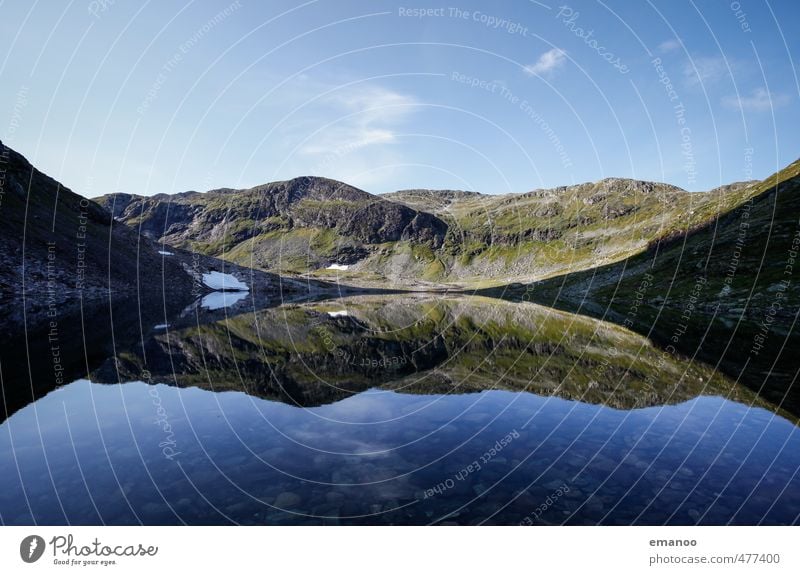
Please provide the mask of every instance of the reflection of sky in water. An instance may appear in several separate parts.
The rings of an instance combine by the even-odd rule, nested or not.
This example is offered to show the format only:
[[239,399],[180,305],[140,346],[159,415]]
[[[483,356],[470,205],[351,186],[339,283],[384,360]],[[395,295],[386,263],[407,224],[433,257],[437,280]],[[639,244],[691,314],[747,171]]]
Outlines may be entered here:
[[250,292],[242,291],[227,291],[225,292],[213,292],[208,294],[202,298],[200,306],[205,309],[214,310],[230,307],[248,296]]
[[[55,391],[18,412],[0,426],[0,463],[5,485],[0,492],[0,515],[4,523],[205,523],[355,522],[364,523],[428,523],[440,520],[461,523],[520,523],[563,484],[571,488],[533,523],[759,523],[792,523],[800,510],[800,438],[793,423],[771,413],[715,397],[702,397],[674,406],[624,411],[524,393],[494,391],[454,396],[399,394],[375,389],[327,406],[303,409],[234,392],[223,393],[142,384],[96,385],[80,380]],[[519,434],[470,474],[460,473],[510,433]],[[171,460],[163,456],[168,447],[179,453]],[[448,486],[436,495],[428,491],[442,483]]]

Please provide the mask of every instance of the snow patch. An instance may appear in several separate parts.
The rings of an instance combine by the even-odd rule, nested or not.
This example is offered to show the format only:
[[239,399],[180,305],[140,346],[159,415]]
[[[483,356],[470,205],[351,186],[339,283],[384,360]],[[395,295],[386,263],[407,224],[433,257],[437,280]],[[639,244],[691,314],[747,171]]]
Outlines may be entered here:
[[159,325],[155,325],[153,329],[159,330],[168,328],[168,324],[157,324]]
[[200,305],[201,308],[212,310],[216,310],[231,306],[248,296],[248,291],[219,291],[208,294],[202,298]]
[[168,256],[174,255],[174,253],[166,251],[162,251],[160,250],[157,252],[161,255]]
[[340,310],[338,311],[329,311],[328,314],[331,317],[346,317],[349,315],[347,310]]
[[212,289],[219,290],[229,290],[250,291],[247,285],[232,275],[214,271],[203,274],[203,281],[206,286]]
[[326,269],[331,270],[336,270],[345,271],[349,269],[349,265],[339,264],[334,263],[327,267]]

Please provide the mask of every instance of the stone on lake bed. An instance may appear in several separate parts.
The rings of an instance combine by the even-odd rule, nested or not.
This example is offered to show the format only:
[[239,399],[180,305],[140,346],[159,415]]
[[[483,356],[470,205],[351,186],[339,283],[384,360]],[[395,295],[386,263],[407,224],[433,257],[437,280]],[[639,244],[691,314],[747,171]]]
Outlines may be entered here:
[[274,506],[283,509],[285,509],[297,506],[303,499],[297,494],[292,492],[283,492],[278,495],[274,503]]

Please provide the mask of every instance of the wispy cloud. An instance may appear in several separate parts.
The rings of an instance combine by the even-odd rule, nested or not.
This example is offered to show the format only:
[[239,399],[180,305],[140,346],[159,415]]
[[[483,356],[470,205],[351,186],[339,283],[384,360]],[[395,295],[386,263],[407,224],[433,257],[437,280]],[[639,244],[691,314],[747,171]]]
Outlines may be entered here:
[[728,96],[723,99],[723,105],[729,108],[747,111],[761,112],[780,107],[785,105],[791,100],[787,94],[777,94],[770,92],[762,87],[760,87],[753,90],[749,96]]
[[358,88],[335,93],[324,102],[332,108],[331,115],[339,115],[313,139],[301,147],[300,152],[304,154],[330,154],[338,148],[350,153],[357,149],[380,144],[386,144],[395,141],[395,128],[412,114],[418,102],[413,97],[380,87]]
[[683,75],[685,84],[690,87],[699,86],[697,85],[714,83],[729,75],[729,65],[732,71],[736,65],[730,60],[726,63],[725,59],[721,57],[696,57],[686,62],[683,67]]
[[736,82],[752,77],[753,69],[748,61],[730,57],[716,56],[694,56],[684,62],[682,70],[684,85],[690,88],[702,85],[711,86],[725,81]]
[[566,60],[566,52],[558,48],[554,48],[542,54],[538,59],[536,63],[526,66],[525,71],[531,75],[540,75],[548,73],[562,66]]
[[420,101],[414,96],[382,85],[359,83],[338,86],[311,78],[301,78],[283,94],[287,106],[293,106],[300,102],[307,102],[301,113],[295,114],[281,128],[274,141],[281,142],[279,154],[286,154],[280,169],[283,174],[327,176],[369,190],[382,187],[395,178],[397,173],[407,161],[406,155],[409,150],[399,134],[405,132],[420,110]]
[[664,53],[664,54],[678,50],[681,46],[680,40],[673,38],[674,39],[669,39],[659,44],[658,48],[659,52]]

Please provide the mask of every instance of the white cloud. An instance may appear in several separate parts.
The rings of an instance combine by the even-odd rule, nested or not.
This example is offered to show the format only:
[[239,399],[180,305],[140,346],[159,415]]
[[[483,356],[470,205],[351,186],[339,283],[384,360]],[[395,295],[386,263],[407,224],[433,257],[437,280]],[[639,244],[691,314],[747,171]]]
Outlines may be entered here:
[[524,70],[531,75],[539,75],[547,73],[557,68],[561,67],[566,60],[566,52],[558,48],[554,48],[544,53],[540,56],[535,64],[527,65]]
[[782,106],[788,103],[790,99],[788,95],[784,94],[775,94],[768,91],[765,88],[761,87],[752,91],[749,96],[728,96],[723,99],[723,103],[726,107],[748,111],[765,111]]
[[734,64],[731,62],[726,63],[725,59],[721,57],[698,57],[690,60],[685,63],[683,69],[683,74],[686,85],[690,87],[717,82],[729,74],[728,65],[734,70]]
[[415,98],[380,87],[360,87],[334,93],[324,101],[325,106],[331,108],[329,112],[330,124],[323,128],[299,149],[301,154],[342,155],[348,154],[358,149],[395,141],[394,128],[409,118],[418,102]]
[[372,118],[392,119],[406,116],[409,112],[409,108],[417,104],[416,99],[410,96],[398,93],[382,87],[372,87],[366,88],[360,87],[356,89],[351,89],[346,93],[339,93],[331,99],[339,102],[342,106],[354,111],[368,113]]
[[355,83],[348,85],[338,85],[303,77],[286,90],[280,103],[274,98],[271,103],[272,107],[289,108],[305,102],[302,108],[288,118],[270,139],[278,146],[274,153],[279,160],[276,170],[280,178],[308,175],[323,176],[346,182],[369,191],[383,188],[407,162],[408,143],[399,135],[412,130],[408,127],[420,111],[420,100],[409,94],[375,84]]
[[681,47],[681,43],[679,39],[673,38],[674,39],[669,39],[663,42],[658,46],[658,50],[662,53],[668,53],[677,50]]

